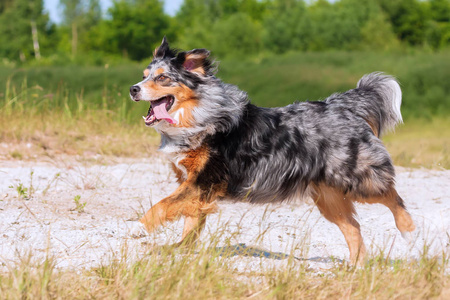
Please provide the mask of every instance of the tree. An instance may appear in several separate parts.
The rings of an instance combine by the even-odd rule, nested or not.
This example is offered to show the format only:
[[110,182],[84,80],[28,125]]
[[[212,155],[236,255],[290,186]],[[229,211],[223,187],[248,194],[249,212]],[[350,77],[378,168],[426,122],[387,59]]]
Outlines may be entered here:
[[2,0],[0,3],[0,14],[1,14],[8,8],[12,5],[13,1],[14,0]]
[[72,56],[75,57],[77,53],[78,41],[78,23],[83,13],[82,0],[60,0],[60,3],[63,8],[64,23],[71,28],[71,34]]
[[[181,48],[191,49],[200,47],[205,48],[213,48],[224,54],[233,52],[235,49],[231,45],[240,39],[236,36],[228,36],[233,40],[229,46],[224,38],[220,38],[220,33],[228,34],[228,29],[234,27],[240,31],[236,33],[241,37],[252,31],[259,31],[261,21],[265,12],[266,5],[266,1],[250,0],[185,0],[182,5],[175,19],[175,28],[178,33],[178,43]],[[245,22],[245,24],[230,24],[233,20]],[[259,32],[254,40],[259,43]],[[251,28],[244,28],[247,24]],[[259,48],[259,44],[253,46]],[[220,44],[220,48],[216,45]]]
[[101,21],[101,8],[99,0],[59,0],[63,10],[64,24],[70,32],[71,40],[71,49],[72,57],[76,57],[80,43],[78,42],[84,40],[87,32]]
[[263,38],[265,49],[280,53],[290,50],[306,50],[309,44],[311,36],[311,21],[307,12],[306,6],[303,0],[275,0],[269,3],[268,12],[263,20],[264,32]]
[[393,30],[400,40],[404,41],[411,45],[421,45],[424,43],[427,29],[427,23],[429,18],[426,11],[426,4],[417,0],[378,0],[383,10],[384,10],[393,26]]
[[230,55],[249,55],[257,53],[260,49],[261,45],[261,26],[250,18],[251,17],[244,13],[236,13],[226,18],[222,19],[214,24],[213,29],[214,34],[212,38],[213,43],[211,48],[216,55],[223,57]]
[[362,27],[361,30],[361,46],[370,50],[385,50],[394,49],[399,46],[399,42],[394,33],[391,25],[384,13],[381,9],[379,9],[370,14],[368,19]]
[[175,37],[170,31],[170,18],[164,14],[162,2],[155,0],[146,0],[126,1],[122,0],[113,3],[112,7],[108,11],[109,18],[103,21],[97,26],[91,29],[89,40],[91,49],[113,54],[122,54],[123,57],[128,57],[134,60],[140,60],[150,56],[154,48],[159,45],[162,37],[166,35],[171,40]]
[[[39,50],[37,38],[41,32],[41,36],[45,36],[50,28],[47,26],[49,21],[48,15],[43,12],[43,0],[15,0],[2,3],[0,19],[0,56],[9,58],[13,60],[19,60],[24,61],[34,56],[38,56]],[[34,27],[35,31],[35,36],[33,41],[32,28]]]
[[429,3],[430,20],[429,20],[426,33],[428,43],[432,48],[437,49],[444,47],[450,44],[450,0],[430,0]]

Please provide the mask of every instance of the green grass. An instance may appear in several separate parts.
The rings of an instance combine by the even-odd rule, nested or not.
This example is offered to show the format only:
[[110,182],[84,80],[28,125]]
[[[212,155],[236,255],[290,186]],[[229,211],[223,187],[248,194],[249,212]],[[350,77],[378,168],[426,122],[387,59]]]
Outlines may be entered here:
[[224,61],[221,65],[221,70],[219,74],[224,80],[238,85],[244,90],[248,92],[251,98],[256,104],[264,106],[284,106],[296,100],[302,101],[322,99],[336,92],[342,92],[355,87],[362,75],[376,71],[381,71],[396,76],[401,84],[403,92],[403,99],[402,112],[405,118],[425,118],[429,119],[435,116],[448,116],[450,112],[450,85],[447,80],[450,76],[450,53],[423,53],[399,54],[352,52],[333,52],[329,53],[292,53],[277,57],[269,57],[251,61]]
[[[404,95],[402,110],[405,118],[430,118],[436,116],[448,116],[450,112],[450,52],[436,53],[419,52],[405,53],[330,52],[323,53],[290,53],[280,56],[261,57],[252,59],[230,59],[220,62],[218,76],[227,82],[236,84],[248,93],[255,104],[263,106],[282,106],[297,100],[314,100],[324,98],[335,92],[354,88],[360,77],[364,74],[376,71],[382,71],[396,76],[401,83]],[[131,85],[141,80],[142,72],[146,64],[128,63],[127,65],[103,66],[46,66],[15,69],[0,67],[0,93],[0,104],[6,111],[13,109],[41,112],[58,109],[65,109],[66,113],[74,114],[90,109],[106,109],[114,112],[114,118],[131,123],[140,122],[139,118],[146,110],[145,104],[133,103],[129,100],[128,91]]]

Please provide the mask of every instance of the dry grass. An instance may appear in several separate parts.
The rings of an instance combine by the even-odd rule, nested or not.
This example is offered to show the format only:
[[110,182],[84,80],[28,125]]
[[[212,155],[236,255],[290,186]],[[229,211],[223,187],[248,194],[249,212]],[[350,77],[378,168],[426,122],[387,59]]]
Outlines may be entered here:
[[[280,267],[263,267],[258,271],[237,271],[230,259],[217,253],[212,246],[214,237],[205,244],[199,245],[195,252],[188,253],[166,248],[160,249],[136,260],[132,258],[125,246],[120,256],[113,257],[110,263],[86,270],[57,269],[51,256],[42,261],[36,261],[32,254],[21,258],[17,264],[5,265],[0,273],[0,298],[5,299],[229,299],[389,299],[426,299],[430,298],[447,299],[450,295],[450,282],[449,269],[446,255],[438,257],[428,255],[426,249],[418,261],[390,261],[382,252],[363,268],[353,268],[341,263],[328,270],[310,269],[307,263],[289,259]],[[0,159],[39,159],[43,156],[69,155],[94,156],[98,154],[109,156],[138,157],[146,156],[154,152],[159,138],[153,131],[142,125],[128,125],[108,120],[107,113],[91,112],[82,117],[70,118],[53,113],[44,117],[11,115],[0,115],[0,122],[7,125],[0,128]],[[386,136],[385,141],[397,164],[405,166],[450,167],[448,155],[450,121],[439,119],[427,123],[420,121],[409,121],[394,134]]]
[[0,128],[0,158],[7,159],[19,159],[31,160],[46,156],[53,157],[57,155],[79,155],[87,158],[99,155],[105,156],[144,157],[155,152],[158,145],[159,138],[154,130],[146,128],[143,124],[131,125],[111,120],[105,112],[99,111],[87,112],[83,117],[68,117],[56,112],[49,113],[45,115],[29,116],[21,114],[4,115],[0,114],[0,122],[7,125]]
[[441,119],[423,120],[407,120],[404,125],[399,126],[394,133],[387,135],[383,139],[396,165],[408,167],[420,167],[440,169],[450,169],[450,119]]
[[[7,125],[0,128],[0,159],[32,160],[44,156],[53,157],[61,154],[82,156],[86,159],[97,156],[134,157],[145,157],[155,152],[159,142],[159,136],[155,131],[144,126],[142,122],[135,124],[127,124],[112,120],[107,112],[99,111],[87,111],[83,116],[75,117],[69,117],[56,112],[50,113],[44,116],[38,115],[25,116],[19,113],[10,115],[0,114],[0,122]],[[383,137],[385,143],[396,165],[407,167],[420,167],[442,169],[450,169],[450,120],[439,118],[428,121],[422,120],[408,120],[402,125],[397,128],[395,132]]]
[[450,287],[450,276],[445,271],[448,266],[447,259],[427,255],[426,250],[418,261],[390,261],[382,254],[374,258],[363,268],[353,268],[341,263],[323,272],[309,269],[306,263],[288,259],[283,267],[262,267],[260,271],[237,271],[226,255],[220,255],[213,247],[202,244],[195,251],[166,248],[160,248],[133,262],[128,256],[128,250],[124,247],[120,257],[113,257],[112,262],[87,270],[56,270],[53,258],[48,258],[36,263],[31,255],[24,257],[16,265],[8,266],[8,271],[0,274],[0,293],[2,299],[188,299],[351,299],[423,299],[436,298],[445,299]]

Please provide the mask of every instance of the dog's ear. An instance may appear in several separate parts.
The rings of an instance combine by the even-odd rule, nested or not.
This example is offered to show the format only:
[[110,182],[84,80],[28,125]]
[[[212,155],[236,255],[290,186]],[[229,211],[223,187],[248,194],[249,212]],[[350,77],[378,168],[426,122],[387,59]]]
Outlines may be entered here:
[[210,55],[210,51],[203,49],[195,49],[193,50],[179,53],[177,57],[177,61],[188,71],[196,73],[203,75],[206,75],[210,73],[211,63],[208,59],[209,55]]
[[154,50],[153,54],[154,58],[164,58],[170,51],[168,42],[166,36],[164,36],[162,41],[161,45]]

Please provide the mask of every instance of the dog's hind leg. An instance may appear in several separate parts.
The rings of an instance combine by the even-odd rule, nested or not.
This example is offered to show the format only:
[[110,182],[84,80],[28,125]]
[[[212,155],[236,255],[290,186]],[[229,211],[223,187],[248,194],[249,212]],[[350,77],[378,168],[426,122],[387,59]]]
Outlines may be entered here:
[[362,203],[379,203],[384,205],[390,209],[395,219],[396,225],[399,230],[404,237],[408,233],[415,230],[415,225],[410,215],[406,210],[403,200],[398,194],[396,190],[392,187],[388,192],[380,196],[374,196],[365,198],[359,197],[355,200]]
[[343,234],[348,245],[350,253],[350,260],[352,264],[362,265],[364,264],[366,249],[360,231],[360,224],[354,219],[355,210],[352,200],[345,196],[343,192],[335,188],[322,184],[313,185],[312,197],[321,213],[329,221],[336,224]]

